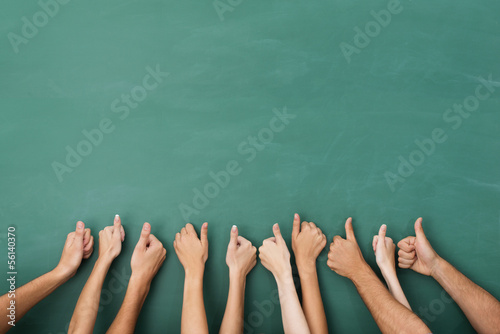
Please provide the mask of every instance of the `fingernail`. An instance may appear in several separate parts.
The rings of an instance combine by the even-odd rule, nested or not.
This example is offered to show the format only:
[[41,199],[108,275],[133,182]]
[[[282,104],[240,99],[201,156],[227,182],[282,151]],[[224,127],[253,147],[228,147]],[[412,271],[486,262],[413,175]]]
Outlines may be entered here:
[[145,231],[149,231],[150,229],[150,225],[146,223],[147,224],[144,224],[143,228]]
[[119,217],[118,213],[117,215],[116,213],[115,217]]
[[273,225],[273,229],[277,230],[278,228],[279,230],[279,226],[277,222],[276,224]]
[[384,230],[388,227],[384,224],[382,226],[383,231]]
[[237,228],[236,224],[235,226],[234,224],[232,227],[232,232],[236,232]]
[[295,213],[294,218],[296,219],[300,218],[299,217],[298,213]]
[[79,222],[78,221],[77,226],[78,229],[82,229],[84,225],[83,222]]
[[206,222],[201,226],[204,228],[208,228],[208,223]]

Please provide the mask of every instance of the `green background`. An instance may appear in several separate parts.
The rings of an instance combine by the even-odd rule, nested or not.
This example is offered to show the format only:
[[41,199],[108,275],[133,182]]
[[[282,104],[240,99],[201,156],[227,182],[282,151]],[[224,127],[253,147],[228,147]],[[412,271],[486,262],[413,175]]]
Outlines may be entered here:
[[[242,170],[206,207],[189,217],[198,231],[203,221],[209,221],[210,253],[205,276],[205,301],[210,329],[216,334],[224,312],[228,286],[228,271],[224,259],[231,225],[238,224],[241,233],[259,247],[263,239],[272,235],[271,225],[278,221],[289,245],[293,212],[321,227],[330,241],[335,234],[344,235],[344,219],[352,215],[358,241],[367,261],[376,269],[371,241],[382,222],[388,224],[388,235],[397,241],[413,232],[413,220],[423,215],[425,231],[437,252],[498,298],[500,294],[500,205],[500,111],[500,26],[498,1],[401,1],[402,11],[347,63],[339,45],[343,42],[353,45],[354,29],[374,20],[369,11],[387,9],[388,1],[247,1],[236,3],[220,19],[211,1],[95,1],[72,1],[65,5],[16,53],[7,35],[12,32],[21,36],[24,16],[31,20],[40,9],[38,2],[6,0],[0,6],[1,195],[1,266],[6,273],[6,226],[17,226],[18,283],[22,285],[56,266],[66,237],[78,219],[84,221],[97,239],[98,232],[120,214],[127,234],[121,256],[116,260],[104,286],[107,292],[97,319],[96,333],[105,332],[118,310],[125,291],[124,284],[116,286],[116,277],[130,272],[129,261],[143,222],[151,222],[153,232],[167,247],[167,259],[156,278],[138,321],[137,333],[179,333],[184,273],[172,247],[173,237],[185,222],[178,205],[192,205],[194,191],[212,181],[208,173],[222,171],[231,159],[239,162]],[[378,333],[378,329],[351,282],[328,270],[325,251],[318,261],[319,279],[331,333]],[[415,312],[423,317],[435,333],[474,333],[457,304],[440,302],[442,289],[433,279],[400,269],[398,277]],[[11,333],[64,333],[76,301],[97,257],[97,252],[83,263],[76,276],[29,312]],[[263,316],[258,310],[276,288],[273,277],[259,263],[248,277],[245,309],[246,333],[282,333],[279,308]],[[60,183],[51,165],[55,161],[65,163],[67,145],[73,148],[85,138],[81,131],[95,129],[103,118],[109,118],[115,127]],[[383,173],[396,173],[400,162],[418,148],[414,142],[430,137],[434,128],[443,128],[447,137],[411,175],[391,189]],[[157,66],[170,75],[122,120],[111,108],[111,103],[141,83],[147,68]],[[296,117],[248,163],[237,147],[269,125],[274,110],[285,108]],[[496,90],[456,129],[442,119],[446,110],[474,93],[482,77],[489,77]],[[8,289],[4,278],[0,282],[1,291]]]

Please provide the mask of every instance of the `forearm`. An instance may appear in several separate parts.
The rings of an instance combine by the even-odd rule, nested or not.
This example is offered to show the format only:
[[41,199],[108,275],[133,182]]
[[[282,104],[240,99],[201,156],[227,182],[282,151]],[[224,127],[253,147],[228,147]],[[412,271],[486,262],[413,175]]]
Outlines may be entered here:
[[371,313],[379,328],[384,333],[395,333],[399,334],[408,333],[413,334],[417,333],[428,334],[430,331],[420,318],[393,298],[389,292],[368,265],[365,263],[352,280],[365,304]]
[[203,272],[194,274],[186,272],[184,288],[181,325],[181,334],[190,334],[195,333],[204,334],[208,334],[208,327],[205,310],[203,296]]
[[232,334],[243,333],[243,327],[244,323],[243,319],[244,313],[244,303],[245,285],[246,277],[243,275],[238,275],[230,275],[230,279],[229,290],[226,308],[220,330],[219,334]]
[[291,273],[280,277],[276,277],[281,308],[284,333],[287,334],[306,334],[310,333],[307,322],[297,296]]
[[100,295],[104,281],[112,261],[112,259],[98,258],[95,264],[92,272],[80,295],[71,320],[68,331],[69,334],[80,333],[87,333],[91,334],[93,331],[99,306]]
[[387,284],[389,290],[393,297],[399,302],[410,310],[412,310],[403,291],[397,276],[395,268],[388,269],[382,268],[381,269],[382,274]]
[[316,267],[315,265],[308,268],[300,266],[298,268],[300,278],[302,294],[302,307],[309,329],[312,334],[327,334],[328,332],[327,322],[321,296]]
[[437,265],[432,273],[432,277],[436,279],[439,283],[456,302],[462,310],[475,330],[479,333],[500,333],[500,302],[485,290],[474,283],[445,260],[440,257]]
[[133,334],[134,332],[138,317],[149,291],[150,283],[135,277],[132,274],[123,303],[116,317],[107,332],[109,334]]
[[55,269],[16,289],[14,298],[13,293],[8,293],[0,297],[0,306],[1,310],[0,315],[4,320],[0,322],[0,333],[6,333],[12,326],[8,324],[7,319],[8,311],[7,309],[11,304],[12,299],[15,303],[15,321],[17,322],[35,305],[46,297],[61,285],[67,281],[70,277]]

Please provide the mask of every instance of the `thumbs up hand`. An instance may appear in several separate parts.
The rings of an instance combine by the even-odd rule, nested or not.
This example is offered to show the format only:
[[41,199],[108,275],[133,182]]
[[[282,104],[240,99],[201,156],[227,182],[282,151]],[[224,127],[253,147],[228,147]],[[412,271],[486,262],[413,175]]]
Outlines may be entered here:
[[346,233],[346,240],[339,236],[335,236],[332,243],[330,245],[330,250],[328,254],[328,258],[327,265],[338,274],[352,280],[357,274],[368,266],[363,257],[354,235],[352,224],[352,219],[348,218],[345,225]]
[[231,229],[230,242],[229,241],[226,257],[226,263],[229,268],[230,276],[237,278],[245,278],[246,276],[256,264],[256,247],[248,240],[243,237],[238,235],[238,229],[235,224]]
[[265,268],[271,271],[277,281],[279,281],[283,278],[291,278],[292,274],[290,260],[290,254],[285,241],[283,238],[278,224],[273,224],[273,230],[274,236],[264,240],[262,245],[259,249],[259,255],[261,262]]
[[416,237],[409,236],[399,242],[398,246],[400,249],[398,253],[398,262],[400,268],[409,268],[421,274],[429,276],[432,275],[435,268],[438,263],[439,257],[430,244],[425,235],[422,226],[422,218],[418,218],[415,224],[415,229]]

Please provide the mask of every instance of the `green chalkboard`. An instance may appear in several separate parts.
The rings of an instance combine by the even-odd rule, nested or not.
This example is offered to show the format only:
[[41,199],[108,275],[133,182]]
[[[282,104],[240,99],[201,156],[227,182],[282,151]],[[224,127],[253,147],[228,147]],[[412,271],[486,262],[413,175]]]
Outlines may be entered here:
[[[205,276],[205,299],[210,330],[216,334],[224,312],[228,286],[228,272],[224,261],[230,226],[237,223],[241,233],[259,247],[263,239],[272,235],[271,224],[279,222],[289,243],[293,212],[317,224],[330,238],[343,232],[344,219],[352,215],[357,237],[367,261],[375,267],[370,241],[382,223],[388,224],[388,234],[396,241],[412,233],[414,219],[422,215],[429,239],[440,254],[499,299],[500,295],[500,172],[500,2],[493,0],[469,1],[416,1],[404,0],[346,1],[220,0],[198,1],[122,0],[96,1],[58,0],[3,1],[0,7],[0,134],[1,138],[0,259],[6,259],[7,226],[17,227],[18,284],[24,284],[56,266],[65,238],[77,220],[83,220],[95,235],[119,213],[127,234],[123,249],[106,280],[95,333],[104,333],[120,307],[130,269],[129,261],[143,222],[151,222],[153,233],[167,246],[167,259],[154,282],[137,324],[138,333],[179,333],[184,273],[172,247],[174,235],[189,220],[199,229],[204,220],[209,222],[210,253]],[[378,333],[378,329],[351,282],[329,271],[324,252],[318,262],[320,282],[331,333]],[[402,286],[415,312],[437,333],[474,333],[457,304],[447,303],[440,286],[433,280],[408,271],[398,271]],[[12,333],[60,334],[66,331],[75,303],[97,257],[96,252],[79,270],[76,276],[29,312]],[[245,316],[245,333],[281,333],[280,309],[268,303],[276,287],[272,275],[258,264],[248,277]],[[6,280],[0,279],[0,289],[7,291]],[[5,260],[0,269],[7,272]]]

